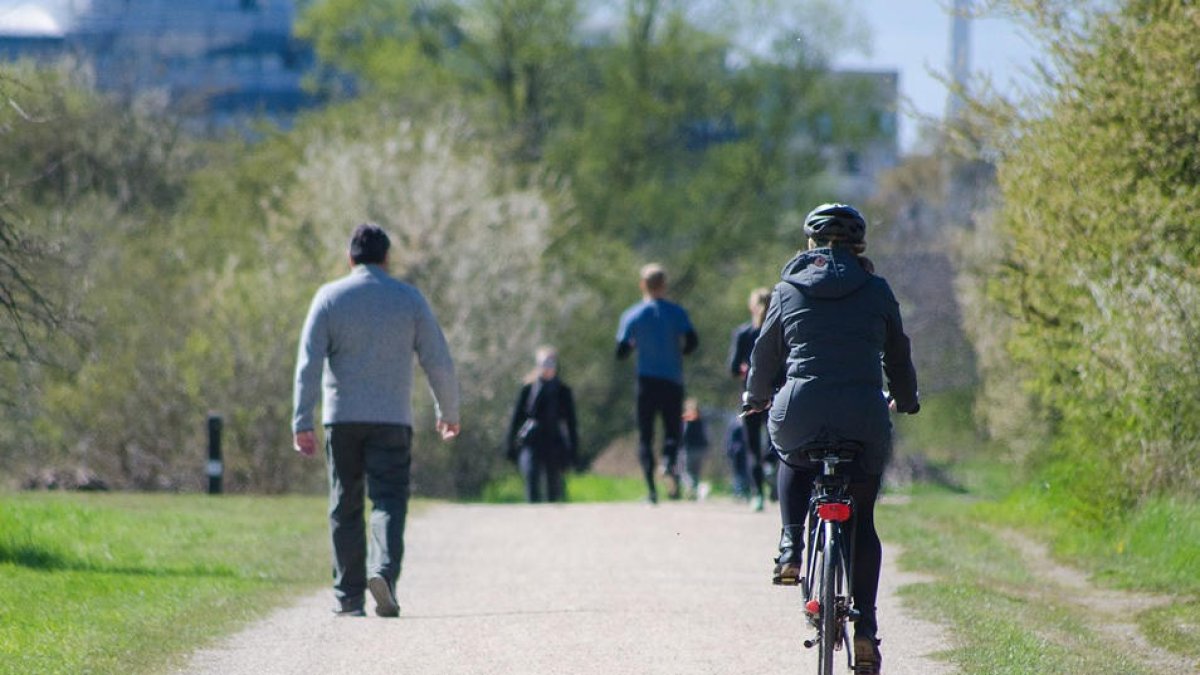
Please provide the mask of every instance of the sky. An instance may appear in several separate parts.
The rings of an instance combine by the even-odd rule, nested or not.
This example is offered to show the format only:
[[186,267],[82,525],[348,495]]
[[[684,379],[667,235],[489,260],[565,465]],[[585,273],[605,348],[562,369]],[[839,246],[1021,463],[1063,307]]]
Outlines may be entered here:
[[[843,68],[886,69],[899,71],[903,114],[900,120],[900,143],[902,152],[911,152],[918,144],[920,125],[916,115],[940,118],[946,106],[947,90],[934,74],[948,72],[950,32],[949,0],[844,0],[839,7],[857,12],[868,34],[869,53],[850,51],[835,55],[834,65]],[[1028,70],[1037,53],[1033,43],[1012,21],[993,18],[972,21],[971,67],[974,72],[988,75],[996,88],[1002,91],[1029,85]],[[56,27],[65,24],[70,7],[82,8],[90,0],[0,0],[0,30],[25,27],[35,32],[52,33]]]
[[[851,53],[835,56],[834,65],[844,68],[892,69],[899,72],[903,111],[923,116],[942,117],[947,103],[947,89],[934,74],[949,72],[951,22],[949,10],[951,0],[852,0],[846,4],[858,11],[869,33],[871,50],[868,55]],[[971,62],[972,73],[988,75],[995,89],[1002,92],[1028,88],[1031,83],[1029,72],[1038,52],[1029,36],[1010,20],[988,18],[971,21]],[[917,145],[919,124],[914,114],[903,114],[900,121],[901,151],[909,152]]]
[[86,4],[86,0],[0,0],[0,26],[8,32],[43,34],[53,34],[60,31],[66,21],[68,11],[72,6],[81,7]]

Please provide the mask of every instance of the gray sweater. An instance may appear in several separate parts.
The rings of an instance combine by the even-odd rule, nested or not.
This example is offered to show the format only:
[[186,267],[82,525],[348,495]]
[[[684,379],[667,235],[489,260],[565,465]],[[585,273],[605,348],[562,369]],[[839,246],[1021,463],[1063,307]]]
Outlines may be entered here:
[[390,276],[380,265],[356,265],[349,275],[321,287],[314,297],[300,338],[295,376],[293,432],[314,429],[313,410],[322,384],[324,425],[351,422],[412,425],[411,394],[414,352],[422,366],[434,395],[438,418],[450,423],[459,422],[459,394],[452,361],[445,338],[424,296],[415,288]]

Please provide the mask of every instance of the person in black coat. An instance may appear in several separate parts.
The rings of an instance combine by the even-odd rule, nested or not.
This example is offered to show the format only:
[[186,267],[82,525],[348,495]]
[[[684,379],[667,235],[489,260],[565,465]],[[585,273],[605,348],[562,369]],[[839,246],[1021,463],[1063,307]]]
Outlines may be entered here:
[[525,484],[526,500],[531,503],[542,502],[544,482],[546,500],[550,502],[565,501],[565,473],[575,464],[578,445],[575,409],[571,389],[557,377],[557,352],[551,347],[541,347],[535,352],[536,367],[520,391],[512,416],[508,437],[508,458],[517,463]]
[[[750,356],[761,329],[771,299],[771,291],[765,288],[756,288],[751,293],[747,302],[752,320],[737,327],[732,334],[727,366],[732,376],[744,387],[750,368]],[[766,414],[761,412],[743,415],[741,421],[744,426],[745,453],[747,465],[741,473],[748,473],[753,491],[751,502],[754,511],[763,511],[765,495],[764,486],[768,472],[773,473],[775,462],[774,452],[763,453],[762,435]],[[782,367],[777,385],[783,385]]]
[[[897,302],[886,280],[874,274],[872,264],[860,255],[865,249],[866,221],[856,209],[842,204],[824,204],[809,214],[804,225],[810,245],[785,265],[753,352],[744,397],[746,411],[767,411],[771,438],[780,456],[779,489],[783,527],[773,580],[777,583],[796,583],[802,571],[803,528],[814,479],[820,470],[805,459],[805,448],[850,440],[862,446],[862,453],[848,467],[856,510],[849,530],[854,532],[853,601],[860,618],[855,622],[855,663],[866,672],[880,671],[875,605],[882,552],[872,513],[891,448],[890,405],[900,412],[914,414],[920,409],[916,375]],[[786,364],[787,381],[776,393],[773,382],[781,364]],[[885,398],[882,375],[886,374],[892,401]]]

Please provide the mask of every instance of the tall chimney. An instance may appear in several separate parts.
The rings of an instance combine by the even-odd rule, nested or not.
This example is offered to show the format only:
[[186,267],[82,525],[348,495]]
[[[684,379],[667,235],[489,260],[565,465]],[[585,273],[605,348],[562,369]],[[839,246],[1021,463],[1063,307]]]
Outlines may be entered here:
[[951,18],[951,30],[949,72],[951,87],[947,101],[945,115],[947,122],[952,122],[961,116],[965,103],[962,93],[966,92],[968,80],[970,76],[970,24],[971,0],[954,0]]

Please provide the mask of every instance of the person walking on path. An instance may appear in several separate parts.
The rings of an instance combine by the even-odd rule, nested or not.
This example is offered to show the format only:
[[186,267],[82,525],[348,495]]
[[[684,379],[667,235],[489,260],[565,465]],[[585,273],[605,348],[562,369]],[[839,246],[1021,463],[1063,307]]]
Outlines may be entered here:
[[709,485],[702,481],[703,464],[709,448],[709,443],[704,419],[695,398],[689,398],[685,400],[683,415],[683,435],[684,465],[688,498],[701,501],[707,496]]
[[[728,364],[729,372],[739,383],[743,390],[750,367],[750,357],[770,303],[771,291],[765,288],[756,288],[751,293],[747,302],[751,320],[737,327],[732,333]],[[764,484],[772,477],[777,463],[774,453],[769,451],[764,457],[762,436],[765,418],[765,413],[751,413],[743,416],[744,434],[748,472],[753,490],[751,502],[754,511],[763,511],[765,497]],[[782,386],[784,377],[782,368],[776,386]],[[773,484],[771,490],[773,496],[775,491]]]
[[727,425],[725,436],[726,456],[729,464],[731,480],[731,487],[735,500],[746,501],[749,497],[749,481],[747,455],[745,444],[745,428],[740,419],[736,415]]
[[[314,296],[300,337],[295,375],[293,431],[295,448],[303,457],[316,455],[314,408],[321,390],[330,491],[330,521],[334,563],[335,613],[346,616],[364,616],[364,595],[369,588],[379,616],[395,617],[400,613],[395,593],[404,554],[404,534],[410,490],[412,424],[411,397],[414,353],[424,371],[436,401],[436,428],[444,441],[459,435],[459,393],[450,351],[435,316],[419,290],[390,276],[387,269],[389,238],[379,226],[368,223],[355,228],[349,246],[351,273],[320,288]],[[364,521],[364,490],[373,503],[370,519],[370,558]]]
[[544,481],[546,500],[550,502],[565,502],[564,475],[576,462],[578,442],[575,408],[571,389],[558,378],[558,353],[553,347],[543,346],[535,352],[536,366],[519,393],[513,412],[508,435],[508,458],[517,463],[525,484],[526,501],[530,503],[542,502],[542,485]]
[[[744,400],[747,411],[768,411],[771,438],[780,455],[780,506],[783,526],[773,578],[774,583],[796,582],[802,572],[803,530],[814,479],[820,470],[803,455],[806,448],[840,442],[855,442],[863,450],[847,468],[855,509],[849,531],[854,532],[853,601],[857,613],[854,641],[856,672],[877,674],[882,666],[877,637],[876,603],[882,554],[873,514],[883,471],[892,453],[889,402],[884,396],[881,361],[896,411],[914,414],[919,411],[917,380],[897,301],[885,279],[873,273],[873,266],[861,255],[865,249],[866,221],[855,208],[842,204],[823,204],[810,213],[804,223],[810,246],[785,264],[753,351]],[[782,364],[788,369],[786,383],[777,392],[774,382]]]
[[656,504],[658,498],[654,480],[655,462],[653,449],[655,418],[662,417],[664,440],[662,453],[664,462],[663,469],[669,483],[669,498],[678,499],[681,494],[677,458],[682,430],[682,410],[684,387],[682,357],[693,352],[699,345],[698,337],[684,308],[665,299],[667,288],[667,276],[662,266],[652,263],[641,268],[640,283],[643,299],[622,313],[617,332],[616,357],[623,360],[636,349],[636,396],[637,420],[639,435],[639,457],[648,489],[648,501]]

